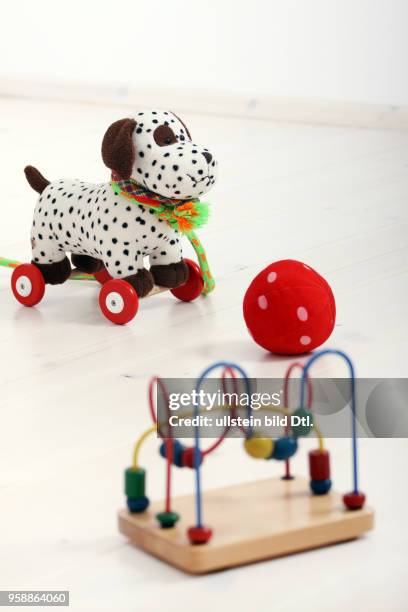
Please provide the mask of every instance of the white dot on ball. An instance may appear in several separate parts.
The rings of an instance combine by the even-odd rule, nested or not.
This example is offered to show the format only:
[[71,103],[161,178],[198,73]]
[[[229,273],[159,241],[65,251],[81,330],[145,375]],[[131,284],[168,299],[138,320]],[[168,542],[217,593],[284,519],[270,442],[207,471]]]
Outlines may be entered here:
[[276,280],[277,276],[277,273],[272,271],[272,272],[269,273],[267,277],[267,281],[268,283],[272,283]]
[[311,343],[311,338],[308,336],[301,336],[300,341],[301,344],[303,345],[307,345]]
[[262,295],[258,297],[258,304],[260,308],[264,310],[268,308],[268,303],[267,298],[263,295]]
[[307,321],[308,319],[308,312],[306,308],[302,306],[299,306],[297,310],[297,316],[300,321]]

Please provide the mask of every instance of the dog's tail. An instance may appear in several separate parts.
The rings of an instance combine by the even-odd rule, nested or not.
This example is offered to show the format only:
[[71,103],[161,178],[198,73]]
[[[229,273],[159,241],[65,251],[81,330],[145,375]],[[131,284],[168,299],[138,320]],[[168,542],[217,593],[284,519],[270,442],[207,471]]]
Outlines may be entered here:
[[44,191],[44,189],[51,183],[34,167],[29,165],[25,167],[24,172],[27,180],[31,187],[40,194]]

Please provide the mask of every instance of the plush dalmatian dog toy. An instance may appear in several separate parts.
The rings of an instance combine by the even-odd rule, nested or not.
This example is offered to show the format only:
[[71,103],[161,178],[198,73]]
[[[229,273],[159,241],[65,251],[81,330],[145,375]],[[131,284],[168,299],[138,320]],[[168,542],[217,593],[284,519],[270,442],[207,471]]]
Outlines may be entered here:
[[[60,284],[67,280],[72,269],[66,253],[70,251],[72,263],[83,272],[94,273],[105,267],[112,277],[126,280],[135,288],[140,298],[148,294],[154,284],[172,288],[187,282],[188,269],[182,258],[179,229],[154,212],[151,202],[181,208],[208,191],[216,180],[217,163],[210,151],[194,143],[186,126],[175,114],[169,111],[151,110],[137,113],[136,117],[122,119],[112,124],[105,133],[102,144],[102,159],[113,174],[113,182],[94,184],[78,180],[66,179],[48,182],[35,167],[25,167],[25,174],[30,186],[40,194],[35,210],[31,234],[33,262],[41,271],[47,284]],[[149,256],[150,270],[144,267],[144,256]],[[130,198],[133,191],[139,196],[135,201]]]

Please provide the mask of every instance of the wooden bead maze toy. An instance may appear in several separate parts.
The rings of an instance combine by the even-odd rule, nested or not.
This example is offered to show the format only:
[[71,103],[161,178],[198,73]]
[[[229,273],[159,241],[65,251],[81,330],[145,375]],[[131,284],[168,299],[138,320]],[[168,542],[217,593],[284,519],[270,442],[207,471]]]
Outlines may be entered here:
[[[340,350],[324,350],[314,354],[305,365],[293,363],[286,372],[284,388],[284,405],[288,406],[288,379],[296,366],[302,369],[300,404],[295,410],[271,405],[262,409],[283,415],[311,416],[312,425],[287,426],[282,437],[275,440],[258,437],[252,427],[243,427],[244,449],[252,458],[283,462],[285,467],[283,476],[209,491],[202,495],[201,473],[207,459],[224,441],[232,428],[227,426],[220,437],[204,450],[201,445],[200,426],[195,426],[194,444],[188,447],[172,437],[170,427],[165,437],[162,424],[158,424],[154,404],[154,390],[156,385],[168,403],[167,391],[161,379],[156,377],[149,383],[149,403],[153,424],[141,436],[135,445],[132,466],[125,471],[125,490],[128,508],[119,512],[119,529],[136,545],[147,552],[189,573],[198,574],[249,563],[357,538],[373,527],[373,511],[365,506],[365,496],[358,487],[358,455],[356,425],[356,399],[354,367],[349,357]],[[351,395],[352,491],[342,496],[332,490],[329,453],[312,410],[312,388],[309,373],[312,365],[324,355],[338,356],[345,360],[350,372]],[[145,494],[146,472],[139,462],[140,450],[146,439],[156,431],[161,438],[158,454],[166,460],[165,502],[151,504]],[[291,473],[290,460],[298,449],[300,439],[313,432],[317,435],[318,447],[309,452],[310,481]],[[208,367],[198,379],[195,389],[199,392],[205,379],[218,368],[222,368],[222,383],[225,390],[227,379],[232,379],[235,393],[239,374],[249,392],[249,380],[244,370],[237,364],[221,362]],[[172,499],[172,475],[174,467],[191,469],[194,473],[195,494]],[[217,410],[228,410],[233,417],[237,414],[237,406],[217,406]],[[203,411],[197,402],[191,415],[197,417]]]

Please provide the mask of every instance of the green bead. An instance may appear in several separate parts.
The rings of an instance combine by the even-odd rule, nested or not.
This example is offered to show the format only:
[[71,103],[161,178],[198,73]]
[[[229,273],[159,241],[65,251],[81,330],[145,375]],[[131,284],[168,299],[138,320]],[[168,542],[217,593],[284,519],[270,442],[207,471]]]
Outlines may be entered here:
[[180,517],[178,513],[170,511],[171,512],[161,512],[155,515],[160,524],[162,528],[171,528],[176,524]]
[[125,493],[128,498],[137,498],[145,496],[145,477],[146,473],[143,468],[139,468],[135,469],[131,467],[125,470]]
[[[299,417],[306,420],[306,424],[292,425],[292,432],[295,437],[307,436],[310,432],[312,428],[313,424],[313,415],[311,411],[306,409],[302,407],[300,407],[293,412],[292,416]],[[308,421],[309,424],[307,424],[307,419]]]

